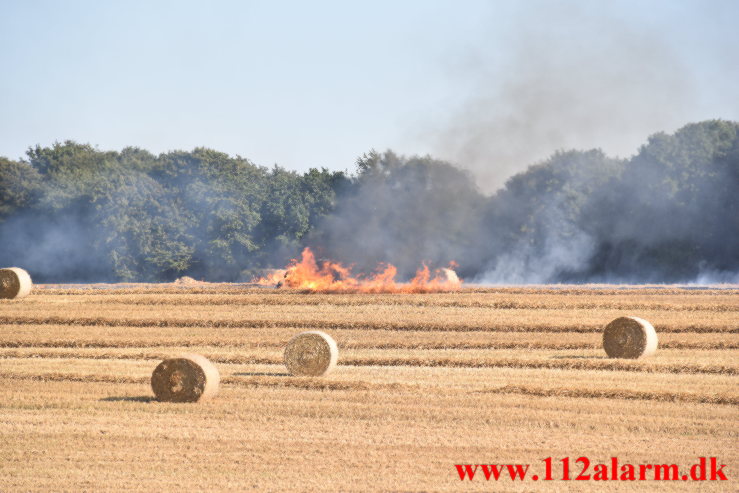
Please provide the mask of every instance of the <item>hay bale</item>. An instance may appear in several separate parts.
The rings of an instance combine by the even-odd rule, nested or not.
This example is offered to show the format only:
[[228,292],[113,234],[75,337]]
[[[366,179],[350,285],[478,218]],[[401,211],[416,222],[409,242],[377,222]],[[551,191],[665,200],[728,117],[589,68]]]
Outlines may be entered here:
[[284,352],[284,361],[288,370],[292,375],[301,376],[322,376],[330,372],[336,365],[338,358],[338,349],[336,343],[332,337],[321,331],[308,331],[299,334],[289,341]]
[[193,354],[184,354],[179,357],[165,360],[158,365],[152,374],[151,385],[157,400],[164,402],[195,402],[212,398],[218,392],[220,377],[218,370],[210,361],[201,355]]
[[453,269],[447,268],[441,268],[444,277],[441,279],[445,282],[451,284],[460,284],[460,280],[457,274]]
[[184,286],[196,286],[210,284],[204,281],[199,281],[191,277],[187,276],[183,276],[173,281],[173,285]]
[[620,317],[609,323],[605,328],[603,334],[603,347],[608,356],[612,358],[622,358],[635,359],[652,355],[656,352],[658,341],[657,335],[653,326],[646,320],[636,317]]
[[23,298],[31,292],[33,285],[30,275],[23,269],[15,267],[0,269],[0,299],[18,299]]

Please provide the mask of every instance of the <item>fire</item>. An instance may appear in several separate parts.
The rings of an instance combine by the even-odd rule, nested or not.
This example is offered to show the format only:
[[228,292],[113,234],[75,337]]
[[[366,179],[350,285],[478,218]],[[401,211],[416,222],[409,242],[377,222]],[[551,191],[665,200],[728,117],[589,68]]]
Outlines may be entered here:
[[453,263],[448,267],[431,271],[425,264],[408,283],[395,282],[397,268],[390,264],[378,267],[378,272],[370,276],[353,276],[350,269],[337,262],[325,261],[318,264],[313,253],[309,248],[304,248],[300,261],[294,258],[284,270],[284,274],[280,280],[274,275],[255,280],[259,284],[317,292],[350,292],[373,293],[422,293],[452,291],[460,288],[462,283],[453,268],[457,265]]
[[273,269],[270,273],[263,277],[257,279],[253,279],[252,282],[257,283],[263,285],[267,285],[274,286],[280,283],[284,280],[287,270],[285,269]]

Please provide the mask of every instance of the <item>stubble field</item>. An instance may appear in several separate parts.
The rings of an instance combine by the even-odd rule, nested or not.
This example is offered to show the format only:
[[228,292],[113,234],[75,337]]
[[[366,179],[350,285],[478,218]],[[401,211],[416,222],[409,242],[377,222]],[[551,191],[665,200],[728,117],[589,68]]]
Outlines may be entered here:
[[[126,287],[41,286],[25,300],[0,300],[0,468],[1,491],[58,490],[243,490],[562,491],[600,487],[619,491],[736,490],[739,473],[739,289],[628,288],[604,287],[479,288],[440,294],[308,294],[225,285],[134,285]],[[454,464],[531,464],[530,474],[543,472],[542,458],[584,457],[596,463],[674,463],[685,469],[702,456],[719,457],[730,483],[654,482],[531,481],[460,481]],[[167,404],[154,401],[149,382],[152,371],[161,359],[184,352],[202,353],[218,366],[223,382],[215,400],[196,404]],[[327,378],[289,377],[282,363],[283,348],[293,335],[316,328],[331,334],[340,346],[339,366]],[[600,346],[603,325],[624,314],[647,318],[657,329],[660,348],[652,358],[637,361],[608,359]]]

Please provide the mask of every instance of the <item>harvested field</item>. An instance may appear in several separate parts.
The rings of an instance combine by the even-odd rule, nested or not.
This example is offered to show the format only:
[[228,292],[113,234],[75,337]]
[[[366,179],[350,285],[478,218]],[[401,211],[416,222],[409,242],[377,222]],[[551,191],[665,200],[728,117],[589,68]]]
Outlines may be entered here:
[[[306,294],[236,285],[200,283],[196,285],[38,286],[24,300],[0,300],[0,459],[1,491],[84,490],[153,490],[388,491],[593,491],[591,481],[484,481],[484,477],[461,483],[454,464],[529,464],[541,474],[543,458],[588,457],[594,465],[617,457],[621,463],[677,464],[684,470],[702,457],[719,457],[731,481],[694,483],[681,481],[609,482],[608,489],[618,491],[736,491],[739,472],[739,289],[717,289],[588,287],[472,288],[451,294]],[[155,402],[150,383],[153,369],[164,359],[184,353],[199,353],[216,365],[221,377],[219,394],[210,400],[193,404]],[[340,356],[337,367],[326,377],[290,377],[282,361],[285,346],[297,333],[322,329],[337,341]],[[602,348],[602,329],[609,321],[629,314],[651,321],[660,337],[656,354],[643,360],[609,359]]]

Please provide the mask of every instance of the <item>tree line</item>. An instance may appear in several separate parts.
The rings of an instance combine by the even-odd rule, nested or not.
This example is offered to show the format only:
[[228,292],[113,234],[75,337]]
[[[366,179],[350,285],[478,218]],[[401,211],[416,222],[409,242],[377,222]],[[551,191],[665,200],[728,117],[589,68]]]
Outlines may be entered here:
[[184,275],[211,281],[247,280],[263,268],[280,267],[309,245],[321,256],[354,265],[357,271],[370,271],[380,262],[394,263],[403,276],[410,276],[423,260],[437,266],[456,260],[461,277],[480,282],[516,283],[547,282],[739,282],[739,123],[715,120],[686,125],[673,134],[653,134],[634,156],[624,159],[610,157],[598,150],[562,151],[514,176],[494,195],[481,194],[471,174],[449,163],[426,156],[402,157],[390,151],[361,155],[352,174],[313,168],[304,173],[256,165],[247,159],[205,148],[156,154],[134,147],[112,152],[71,141],[30,148],[22,161],[0,157],[0,265],[25,267],[39,282],[168,281]]

